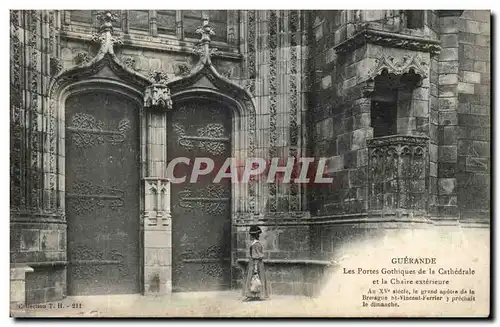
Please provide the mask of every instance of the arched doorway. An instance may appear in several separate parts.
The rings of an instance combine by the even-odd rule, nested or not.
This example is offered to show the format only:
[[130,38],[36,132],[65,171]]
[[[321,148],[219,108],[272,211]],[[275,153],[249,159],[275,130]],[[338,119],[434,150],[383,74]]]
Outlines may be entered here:
[[[184,157],[190,159],[190,164],[176,164],[174,171],[175,177],[187,176],[185,182],[171,185],[172,221],[172,291],[207,291],[229,289],[231,285],[231,180],[227,178],[215,183],[214,178],[226,159],[231,155],[232,116],[230,107],[220,101],[202,97],[175,101],[173,110],[169,114],[167,132],[168,145],[167,154],[168,162],[175,158]],[[202,175],[191,181],[194,160],[201,157],[213,159],[215,168],[206,175]]]
[[81,92],[70,95],[65,102],[65,195],[67,223],[68,267],[68,295],[88,295],[140,293],[140,247],[139,230],[140,195],[139,103],[124,94],[94,89]]

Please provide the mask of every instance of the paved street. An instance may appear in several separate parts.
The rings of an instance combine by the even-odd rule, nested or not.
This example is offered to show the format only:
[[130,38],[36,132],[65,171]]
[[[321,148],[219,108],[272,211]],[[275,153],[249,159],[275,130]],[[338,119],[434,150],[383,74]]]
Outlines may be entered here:
[[209,292],[175,293],[170,297],[152,297],[133,295],[93,296],[68,298],[61,302],[52,303],[52,308],[46,303],[46,308],[30,309],[23,311],[11,312],[15,316],[27,316],[62,317],[66,316],[89,317],[225,317],[243,317],[320,315],[320,309],[315,299],[306,297],[284,296],[273,296],[272,300],[253,302],[243,302],[240,292],[231,291],[229,292]]

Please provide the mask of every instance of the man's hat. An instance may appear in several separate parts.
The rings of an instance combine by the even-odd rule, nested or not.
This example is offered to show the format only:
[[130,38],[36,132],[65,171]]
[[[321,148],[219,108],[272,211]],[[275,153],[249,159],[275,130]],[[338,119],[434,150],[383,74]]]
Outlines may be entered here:
[[262,231],[260,227],[256,226],[251,226],[249,232],[249,234],[258,234],[262,233]]

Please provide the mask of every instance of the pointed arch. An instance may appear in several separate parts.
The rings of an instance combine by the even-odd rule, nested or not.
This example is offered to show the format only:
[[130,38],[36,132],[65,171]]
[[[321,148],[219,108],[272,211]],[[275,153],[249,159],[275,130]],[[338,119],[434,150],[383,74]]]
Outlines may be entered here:
[[[209,98],[225,105],[232,109],[232,124],[231,155],[241,162],[245,162],[246,159],[255,157],[256,139],[256,112],[252,97],[247,91],[238,85],[221,75],[212,64],[205,56],[199,63],[190,75],[174,80],[167,84],[174,104],[189,99],[194,101],[198,98]],[[238,184],[232,184],[232,191],[233,197],[232,208],[233,216],[236,212],[257,213],[256,199],[256,185],[253,183],[246,184],[240,183]],[[239,203],[235,200],[244,197],[249,199],[248,203]]]

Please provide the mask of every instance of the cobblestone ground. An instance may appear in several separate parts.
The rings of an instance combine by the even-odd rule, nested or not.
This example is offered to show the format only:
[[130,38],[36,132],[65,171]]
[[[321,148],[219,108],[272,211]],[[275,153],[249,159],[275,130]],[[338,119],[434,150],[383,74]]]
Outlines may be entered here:
[[193,293],[176,293],[168,297],[155,297],[131,295],[73,297],[68,298],[61,302],[46,304],[44,308],[31,308],[23,310],[11,310],[11,316],[18,317],[131,317],[270,317],[299,316],[322,316],[321,312],[326,313],[321,308],[325,305],[319,306],[315,299],[306,297],[284,296],[275,296],[271,299],[266,301],[244,302],[239,292],[197,292]]

